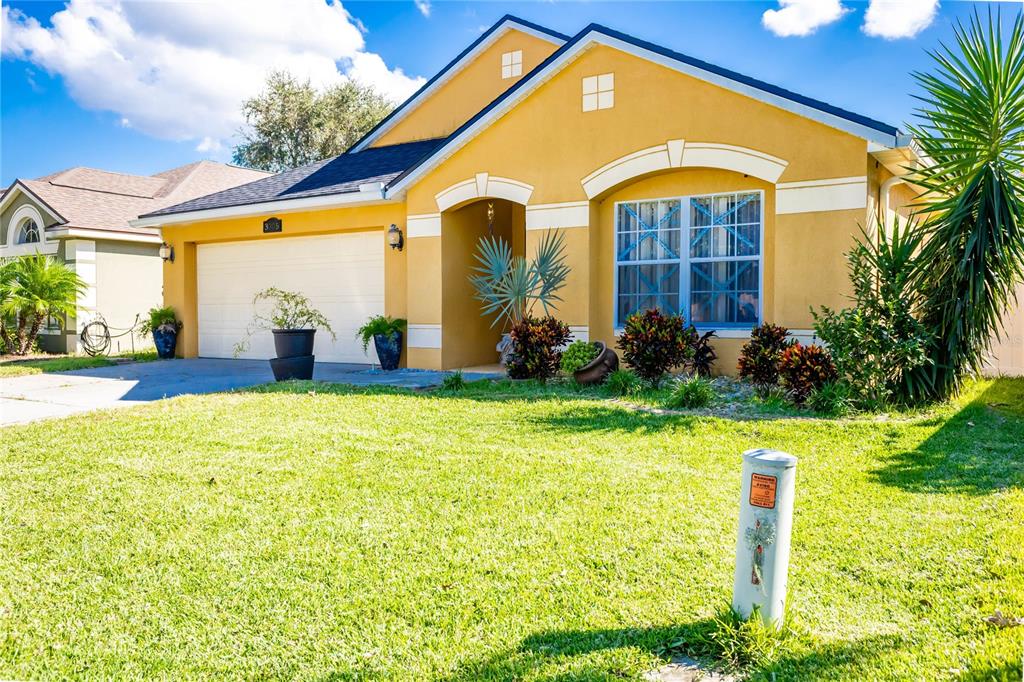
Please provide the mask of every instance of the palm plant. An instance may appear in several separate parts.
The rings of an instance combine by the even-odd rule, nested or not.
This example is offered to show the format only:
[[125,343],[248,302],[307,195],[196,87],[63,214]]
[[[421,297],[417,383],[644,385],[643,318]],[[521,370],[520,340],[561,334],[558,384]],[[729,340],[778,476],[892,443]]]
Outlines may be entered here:
[[992,337],[1000,331],[1001,317],[1012,302],[1015,284],[1024,278],[1024,20],[1018,14],[1007,40],[1003,40],[999,15],[989,14],[987,25],[975,14],[968,27],[957,26],[955,49],[945,46],[931,54],[937,65],[934,73],[913,75],[925,92],[918,114],[922,123],[911,128],[927,161],[910,179],[925,190],[917,208],[925,235],[920,254],[924,266],[915,273],[917,291],[922,292],[921,321],[937,335],[932,350],[932,362],[916,368],[912,380],[917,399],[942,399],[956,392],[965,378],[979,370]]
[[510,328],[531,315],[535,306],[540,303],[546,316],[557,307],[556,303],[562,300],[557,293],[564,285],[569,272],[566,260],[563,234],[550,230],[540,239],[534,259],[530,262],[521,256],[513,256],[510,245],[503,239],[491,236],[481,239],[476,257],[479,265],[472,267],[476,274],[470,275],[470,280],[476,290],[476,298],[481,302],[484,315],[495,315],[492,327],[503,321],[503,328]]
[[51,316],[63,325],[63,315],[74,314],[79,294],[85,291],[86,285],[82,279],[64,263],[42,254],[20,256],[4,266],[4,273],[0,280],[3,292],[0,296],[0,315],[14,325],[14,331],[4,330],[7,352],[25,355],[33,345],[44,321]]

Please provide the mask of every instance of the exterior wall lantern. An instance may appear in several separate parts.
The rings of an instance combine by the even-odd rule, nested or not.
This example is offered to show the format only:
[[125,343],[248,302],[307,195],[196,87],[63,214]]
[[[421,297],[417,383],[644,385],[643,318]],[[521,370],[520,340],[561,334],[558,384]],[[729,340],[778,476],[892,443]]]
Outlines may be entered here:
[[174,262],[174,248],[170,245],[165,242],[162,242],[159,248],[159,255],[162,260],[172,263]]
[[401,229],[395,224],[391,224],[391,225],[387,232],[387,240],[390,247],[399,251],[403,250],[404,238]]

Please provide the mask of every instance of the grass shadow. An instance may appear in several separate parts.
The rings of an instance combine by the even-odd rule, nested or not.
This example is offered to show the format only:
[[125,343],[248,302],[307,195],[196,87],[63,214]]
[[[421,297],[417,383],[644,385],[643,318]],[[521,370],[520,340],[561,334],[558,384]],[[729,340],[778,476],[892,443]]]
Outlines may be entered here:
[[940,422],[938,429],[913,449],[896,452],[888,456],[882,466],[872,473],[880,483],[909,491],[923,493],[943,493],[986,494],[1014,487],[1024,486],[1024,379],[1005,379],[993,383],[951,417]]

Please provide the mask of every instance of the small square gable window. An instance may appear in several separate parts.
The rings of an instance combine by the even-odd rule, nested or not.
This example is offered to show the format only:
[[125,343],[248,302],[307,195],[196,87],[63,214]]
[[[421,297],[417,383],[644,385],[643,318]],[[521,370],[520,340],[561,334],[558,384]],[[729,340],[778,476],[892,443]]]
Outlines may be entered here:
[[600,75],[584,77],[582,81],[582,108],[584,112],[612,108],[614,104],[614,73],[609,73]]
[[502,54],[502,78],[505,79],[517,77],[522,74],[522,50],[507,52]]

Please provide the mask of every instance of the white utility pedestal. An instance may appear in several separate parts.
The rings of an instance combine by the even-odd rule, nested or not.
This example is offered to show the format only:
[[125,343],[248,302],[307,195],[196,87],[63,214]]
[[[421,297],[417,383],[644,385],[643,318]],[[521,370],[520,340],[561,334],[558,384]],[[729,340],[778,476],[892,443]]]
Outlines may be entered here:
[[754,608],[758,607],[764,623],[782,627],[786,595],[797,458],[785,452],[767,449],[756,449],[743,452],[743,474],[734,582],[733,608],[746,619],[750,616]]

